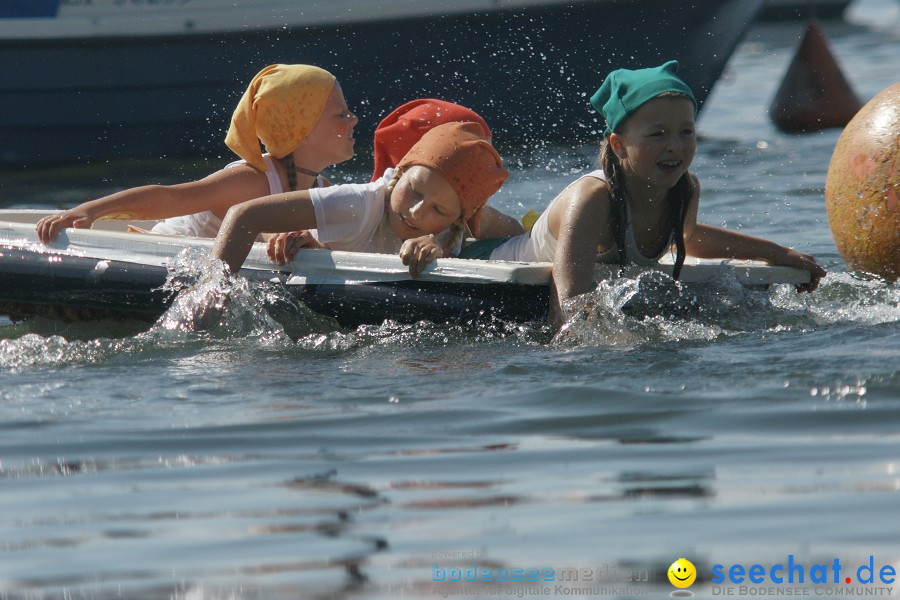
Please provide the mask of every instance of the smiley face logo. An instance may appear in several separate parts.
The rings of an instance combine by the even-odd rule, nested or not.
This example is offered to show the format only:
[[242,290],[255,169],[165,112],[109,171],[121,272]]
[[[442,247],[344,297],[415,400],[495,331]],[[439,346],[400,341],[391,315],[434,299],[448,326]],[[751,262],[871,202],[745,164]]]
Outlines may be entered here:
[[695,566],[689,561],[683,558],[680,558],[670,565],[667,575],[671,584],[678,588],[686,588],[693,584],[696,578],[697,572]]

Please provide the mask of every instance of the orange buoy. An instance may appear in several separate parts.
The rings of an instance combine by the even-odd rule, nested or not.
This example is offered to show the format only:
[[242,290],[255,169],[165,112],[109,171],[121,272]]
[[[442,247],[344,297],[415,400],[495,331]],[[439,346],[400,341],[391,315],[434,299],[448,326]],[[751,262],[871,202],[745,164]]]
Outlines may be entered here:
[[900,83],[896,83],[877,95],[860,110],[843,131],[835,147],[827,174],[825,190],[826,207],[830,226],[838,251],[852,269],[874,273],[892,281],[900,278]]
[[770,107],[770,118],[779,129],[786,132],[804,132],[845,126],[859,110],[862,105],[842,72],[829,48],[823,32],[816,24],[810,24]]

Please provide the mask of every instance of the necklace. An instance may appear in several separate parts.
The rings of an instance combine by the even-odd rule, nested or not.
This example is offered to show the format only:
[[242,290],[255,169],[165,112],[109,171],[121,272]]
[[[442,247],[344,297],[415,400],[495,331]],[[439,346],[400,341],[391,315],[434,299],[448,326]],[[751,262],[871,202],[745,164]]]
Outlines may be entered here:
[[319,173],[305,168],[294,165],[288,165],[294,172],[310,176],[315,178],[319,176]]
[[296,166],[293,161],[292,155],[288,155],[279,160],[286,170],[295,173],[306,175],[315,178],[319,177],[319,173],[302,167]]

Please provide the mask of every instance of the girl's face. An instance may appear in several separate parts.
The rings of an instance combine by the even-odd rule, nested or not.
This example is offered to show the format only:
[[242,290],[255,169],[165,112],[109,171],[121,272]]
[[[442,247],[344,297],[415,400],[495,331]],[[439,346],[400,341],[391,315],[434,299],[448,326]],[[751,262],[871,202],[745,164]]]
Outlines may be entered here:
[[445,178],[432,169],[420,166],[413,166],[406,169],[391,191],[390,196],[388,214],[389,223],[393,231],[403,240],[439,233],[460,219],[462,212],[458,195]]
[[321,168],[348,160],[353,157],[355,140],[353,136],[353,130],[358,121],[357,117],[350,111],[345,101],[340,85],[336,82],[326,103],[321,116],[319,120],[300,145],[322,160]]
[[626,176],[634,183],[647,185],[651,191],[667,192],[689,168],[696,152],[696,138],[693,103],[685,97],[657,97],[642,105],[628,118],[619,134],[613,133],[610,137],[610,145],[621,163]]

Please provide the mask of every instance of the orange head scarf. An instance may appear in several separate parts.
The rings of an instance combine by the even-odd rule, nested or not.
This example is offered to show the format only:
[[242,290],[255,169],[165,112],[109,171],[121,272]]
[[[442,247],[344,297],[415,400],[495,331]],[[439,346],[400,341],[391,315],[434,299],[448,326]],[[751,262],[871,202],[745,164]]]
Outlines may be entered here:
[[480,233],[480,222],[483,208],[490,196],[497,192],[508,176],[508,171],[503,167],[502,160],[491,144],[485,139],[482,127],[476,123],[463,123],[455,122],[437,126],[425,133],[396,166],[400,171],[411,166],[423,166],[434,170],[444,177],[458,195],[462,211],[462,220],[476,238]]
[[277,64],[268,66],[258,73],[252,80],[234,112],[229,130],[226,137],[226,144],[239,156],[261,172],[267,170],[259,144],[260,140],[272,157],[282,158],[292,152],[309,133],[321,116],[328,98],[336,82],[335,76],[324,70],[310,65],[285,65]]
[[456,104],[436,99],[417,99],[400,106],[381,121],[374,133],[374,170],[372,181],[382,177],[386,169],[394,167],[399,161],[422,136],[426,132],[438,125],[453,122],[475,122],[483,128],[483,137],[490,138],[492,133],[484,119],[472,110]]

